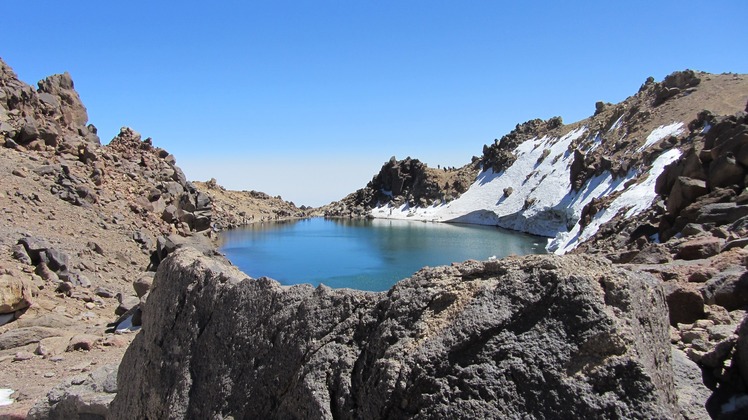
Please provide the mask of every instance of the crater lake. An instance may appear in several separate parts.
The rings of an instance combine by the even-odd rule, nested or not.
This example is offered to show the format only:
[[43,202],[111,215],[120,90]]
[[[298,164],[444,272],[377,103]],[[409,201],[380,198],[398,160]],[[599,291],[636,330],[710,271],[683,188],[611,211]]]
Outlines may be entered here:
[[423,267],[445,265],[470,259],[484,260],[506,256],[545,253],[546,238],[509,231],[492,226],[487,226],[378,219],[367,220],[311,218],[297,220],[259,223],[221,233],[219,250],[236,266],[251,277],[270,277],[285,285],[308,283],[315,286],[322,284],[334,288],[348,288],[372,291],[386,291],[399,280],[409,277]]

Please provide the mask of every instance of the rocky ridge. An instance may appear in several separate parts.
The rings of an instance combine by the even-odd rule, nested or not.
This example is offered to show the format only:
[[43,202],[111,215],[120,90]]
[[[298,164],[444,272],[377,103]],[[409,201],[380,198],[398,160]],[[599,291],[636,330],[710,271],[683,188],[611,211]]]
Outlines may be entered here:
[[[734,74],[715,75],[688,70],[674,73],[658,83],[649,78],[636,94],[618,104],[596,103],[594,116],[567,125],[558,117],[547,120],[532,120],[518,126],[510,133],[484,147],[482,156],[471,163],[473,170],[461,184],[469,186],[453,201],[418,200],[417,196],[394,199],[372,198],[366,188],[328,207],[335,209],[359,209],[355,214],[378,217],[447,222],[454,221],[469,223],[490,224],[550,237],[561,235],[553,244],[554,250],[565,252],[587,239],[599,227],[597,222],[588,227],[600,200],[645,194],[654,198],[656,193],[646,185],[647,178],[660,176],[650,172],[670,162],[689,148],[688,123],[708,108],[710,115],[731,115],[744,108],[748,91],[748,78]],[[418,177],[403,177],[404,185],[399,190],[412,191]],[[389,162],[374,179],[387,179],[388,167],[400,167],[396,162]],[[645,203],[631,212],[637,214],[649,205]],[[368,191],[372,191],[378,186],[370,183]],[[331,212],[332,216],[346,212]]]
[[228,190],[217,183],[215,179],[204,182],[194,182],[194,185],[211,199],[213,228],[217,230],[226,230],[242,226],[251,223],[308,217],[313,210],[304,206],[298,208],[294,203],[285,201],[279,196],[274,197],[260,191],[236,191]]
[[[13,405],[0,408],[0,416],[7,413],[22,413],[63,379],[86,373],[104,363],[118,363],[133,334],[113,332],[111,324],[119,319],[137,322],[140,303],[145,300],[156,266],[169,252],[188,243],[212,254],[216,221],[230,214],[224,211],[217,220],[211,197],[188,181],[173,156],[126,126],[107,145],[101,145],[96,128],[87,122],[88,116],[69,74],[53,75],[39,82],[37,90],[20,81],[10,67],[0,60],[0,171],[3,179],[0,196],[0,385],[15,390]],[[257,206],[263,210],[278,204],[273,202]]]

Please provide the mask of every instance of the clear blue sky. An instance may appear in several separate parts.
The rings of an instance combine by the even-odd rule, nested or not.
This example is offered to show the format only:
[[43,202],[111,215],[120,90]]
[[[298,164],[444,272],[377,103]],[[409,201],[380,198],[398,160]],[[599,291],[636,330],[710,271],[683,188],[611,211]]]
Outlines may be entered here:
[[688,68],[706,71],[748,73],[746,1],[622,1],[532,2],[408,0],[234,1],[71,1],[3,1],[0,55],[26,83],[34,84],[47,75],[69,71],[103,142],[108,142],[122,126],[130,126],[174,154],[190,180],[216,179],[228,189],[258,189],[301,204],[318,205],[333,201],[365,185],[390,156],[418,158],[432,166],[462,166],[481,153],[482,145],[509,132],[518,122],[561,115],[567,123],[590,116],[597,100],[617,102],[634,93],[649,75],[659,80],[673,71]]

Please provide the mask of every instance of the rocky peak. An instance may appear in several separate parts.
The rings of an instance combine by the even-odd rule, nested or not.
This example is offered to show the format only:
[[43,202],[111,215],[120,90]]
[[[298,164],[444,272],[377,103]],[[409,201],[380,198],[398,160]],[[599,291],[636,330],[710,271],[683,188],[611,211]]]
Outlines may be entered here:
[[38,150],[46,147],[76,149],[81,142],[86,143],[101,144],[96,129],[93,125],[86,126],[88,119],[87,111],[74,87],[71,76],[67,73],[49,76],[38,83],[39,89],[35,90],[30,86],[20,81],[10,67],[3,63],[0,73],[0,123],[0,131],[14,143]]
[[363,216],[375,206],[389,203],[397,207],[406,204],[411,207],[419,206],[423,207],[448,202],[458,197],[468,189],[478,172],[477,159],[472,163],[461,168],[432,168],[417,159],[409,157],[400,161],[393,155],[388,162],[383,164],[379,172],[365,187],[346,197],[338,203],[333,203],[322,208],[322,212],[327,216]]
[[53,108],[54,113],[61,115],[61,122],[67,126],[78,127],[85,126],[88,121],[87,111],[74,87],[73,81],[69,73],[65,73],[50,76],[38,82],[39,89],[38,92],[40,101],[49,107]]
[[652,105],[657,106],[669,99],[681,93],[690,91],[700,84],[701,80],[693,70],[688,69],[683,71],[677,71],[665,77],[665,79],[660,83],[652,85],[655,97]]
[[516,159],[513,152],[516,147],[523,142],[534,137],[541,137],[550,131],[563,126],[563,122],[561,117],[554,117],[548,120],[536,119],[530,120],[521,124],[517,124],[514,130],[498,139],[495,139],[492,145],[484,145],[483,150],[483,154],[480,160],[480,164],[484,170],[491,168],[496,173],[501,172],[513,164]]

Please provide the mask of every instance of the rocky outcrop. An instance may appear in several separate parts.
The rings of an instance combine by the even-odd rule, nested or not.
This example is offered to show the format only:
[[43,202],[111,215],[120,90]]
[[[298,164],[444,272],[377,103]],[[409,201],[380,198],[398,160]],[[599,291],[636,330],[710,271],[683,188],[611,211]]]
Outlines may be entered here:
[[742,159],[743,154],[748,156],[748,121],[745,114],[741,113],[726,117],[716,117],[708,113],[701,113],[689,125],[692,131],[687,141],[691,146],[681,158],[667,167],[657,180],[656,191],[665,198],[667,212],[664,216],[660,226],[662,239],[666,240],[680,233],[689,224],[706,224],[710,227],[730,224],[748,214],[748,208],[745,204],[748,197],[741,196],[745,186],[745,178],[748,173],[748,159]]
[[338,202],[323,207],[319,212],[328,217],[365,217],[372,208],[384,205],[390,205],[394,207],[400,207],[404,205],[409,208],[422,207],[445,204],[457,198],[468,189],[473,182],[477,174],[480,163],[478,159],[474,158],[473,162],[461,168],[432,168],[417,159],[406,158],[398,161],[394,155],[382,167],[379,172],[365,188],[360,189]]
[[256,417],[291,418],[520,417],[672,418],[678,413],[667,339],[667,318],[663,292],[648,275],[621,270],[598,258],[535,256],[485,262],[470,261],[450,266],[422,270],[382,294],[303,285],[286,288],[269,279],[249,279],[236,270],[186,248],[174,253],[160,265],[144,314],[143,329],[126,353],[121,366],[138,367],[119,369],[118,393],[111,407],[110,418],[171,418]]
[[141,181],[145,190],[143,195],[130,206],[134,212],[146,214],[153,213],[167,223],[174,225],[184,234],[194,231],[205,231],[211,227],[211,200],[206,194],[197,190],[192,183],[188,182],[184,173],[176,164],[175,157],[162,149],[153,146],[150,138],[142,139],[139,133],[125,127],[110,143],[107,148],[124,157],[126,161],[136,163],[128,168],[128,176]]
[[38,91],[19,80],[11,68],[0,59],[0,133],[5,134],[11,142],[6,141],[6,146],[23,145],[30,149],[39,149],[46,146],[57,147],[62,143],[67,143],[67,147],[74,149],[80,145],[100,143],[94,125],[86,125],[88,118],[87,112],[74,88],[73,80],[68,73],[50,76],[38,83]]
[[700,84],[701,80],[693,70],[677,71],[669,75],[660,83],[654,83],[655,98],[653,103],[654,107],[660,105],[667,100],[681,93],[688,93],[689,89],[693,89]]
[[485,170],[491,168],[494,172],[499,173],[511,166],[517,158],[512,151],[523,142],[535,137],[541,137],[550,131],[563,126],[563,122],[561,117],[555,117],[545,121],[541,119],[534,119],[521,124],[517,124],[514,130],[498,139],[495,139],[492,145],[484,145],[483,150],[483,154],[480,160],[481,167]]
[[210,197],[212,214],[211,223],[212,229],[220,231],[240,227],[252,223],[259,222],[301,218],[308,217],[311,209],[304,206],[298,207],[292,202],[285,201],[279,196],[274,196],[258,191],[235,191],[229,190],[218,184],[214,178],[206,182],[193,182],[197,189]]

